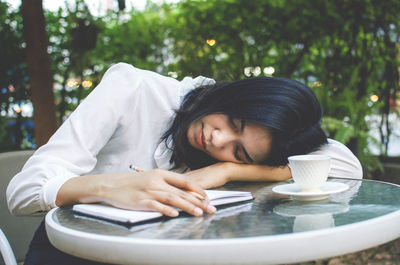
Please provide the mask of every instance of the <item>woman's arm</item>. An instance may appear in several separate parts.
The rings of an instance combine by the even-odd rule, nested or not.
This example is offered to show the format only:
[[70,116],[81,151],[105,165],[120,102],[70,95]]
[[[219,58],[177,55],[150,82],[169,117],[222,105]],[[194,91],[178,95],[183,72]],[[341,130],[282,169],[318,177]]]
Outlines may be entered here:
[[82,102],[50,139],[48,143],[39,148],[27,162],[21,172],[16,175],[9,184],[7,190],[8,207],[13,214],[22,215],[45,212],[56,206],[55,202],[58,190],[68,179],[86,174],[94,168],[97,162],[97,155],[113,135],[120,125],[123,114],[124,106],[128,104],[127,100],[131,101],[141,83],[140,76],[136,75],[133,68],[124,64],[119,64],[110,68],[105,74],[101,82]]
[[[223,162],[186,173],[189,179],[193,180],[200,186],[205,189],[221,186],[230,181],[282,181],[291,178],[291,174],[290,170],[287,166],[281,167],[272,167],[260,165],[239,164],[228,162]],[[327,144],[323,146],[317,151],[311,153],[309,154],[324,155],[331,157],[331,168],[329,174],[330,177],[350,178],[361,179],[363,176],[362,167],[359,161],[349,149],[339,142],[329,139]]]
[[204,191],[197,185],[186,179],[183,175],[163,170],[155,170],[137,173],[106,174],[96,175],[88,175],[70,179],[62,185],[57,195],[56,204],[58,206],[72,205],[78,203],[92,203],[105,202],[119,208],[135,210],[154,211],[158,211],[168,216],[174,217],[178,215],[178,211],[172,207],[176,207],[196,216],[201,216],[203,212],[214,213],[216,208],[211,206]]
[[328,138],[328,144],[324,145],[318,150],[309,154],[322,155],[328,155],[331,159],[331,165],[329,173],[329,177],[349,178],[354,179],[363,179],[363,170],[359,160],[345,145],[337,141]]
[[222,162],[210,166],[188,172],[185,175],[196,183],[201,187],[205,189],[221,186],[230,181],[282,181],[291,178],[291,174],[290,170],[287,166],[283,167],[273,167],[261,165],[240,164],[229,162]]
[[[149,74],[126,64],[117,64],[108,70],[100,83],[83,101],[51,138],[48,143],[37,150],[33,156],[29,159],[21,172],[14,176],[7,189],[8,206],[11,212],[16,215],[24,215],[45,212],[57,206],[68,205],[78,202],[107,202],[116,206],[131,209],[160,209],[164,214],[173,208],[166,205],[178,207],[191,213],[198,207],[205,210],[204,202],[200,202],[182,189],[204,195],[203,191],[179,175],[174,175],[166,171],[151,171],[139,174],[122,174],[128,171],[128,165],[122,164],[118,169],[118,163],[121,159],[121,155],[102,160],[100,165],[98,160],[105,147],[113,151],[129,153],[132,157],[144,155],[140,148],[129,147],[116,141],[126,131],[128,127],[136,129],[137,123],[131,123],[132,112],[141,114],[147,110],[139,110],[139,95],[149,88],[147,83]],[[104,167],[92,174],[94,168],[99,165]],[[143,127],[138,127],[137,131],[144,131]],[[98,173],[110,173],[102,175],[93,175]],[[111,169],[112,163],[116,164],[115,168]],[[114,146],[109,145],[114,139]],[[150,176],[150,180],[144,179]]]

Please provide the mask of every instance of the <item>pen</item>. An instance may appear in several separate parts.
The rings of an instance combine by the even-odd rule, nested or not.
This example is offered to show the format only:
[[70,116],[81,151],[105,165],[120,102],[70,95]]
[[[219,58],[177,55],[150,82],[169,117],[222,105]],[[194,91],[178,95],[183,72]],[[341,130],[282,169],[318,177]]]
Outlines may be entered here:
[[131,164],[130,166],[129,164],[129,169],[134,171],[137,172],[143,172],[144,170],[138,167]]

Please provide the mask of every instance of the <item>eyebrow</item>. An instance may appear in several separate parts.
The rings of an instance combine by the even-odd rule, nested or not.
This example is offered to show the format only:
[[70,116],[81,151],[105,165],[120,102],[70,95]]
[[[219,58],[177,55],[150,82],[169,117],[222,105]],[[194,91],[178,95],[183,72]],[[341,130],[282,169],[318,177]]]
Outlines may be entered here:
[[[244,147],[242,147],[242,149],[246,158],[246,159],[250,164],[254,163],[254,160],[250,157],[248,153]],[[241,133],[243,134],[246,123],[246,121],[242,119],[241,122]]]
[[244,129],[246,122],[246,121],[242,119],[241,122],[241,133],[243,134]]

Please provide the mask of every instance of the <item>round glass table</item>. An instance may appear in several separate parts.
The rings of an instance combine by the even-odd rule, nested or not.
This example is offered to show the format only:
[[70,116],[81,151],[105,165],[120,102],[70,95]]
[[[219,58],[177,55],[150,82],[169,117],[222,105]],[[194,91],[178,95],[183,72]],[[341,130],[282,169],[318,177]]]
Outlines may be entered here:
[[201,217],[194,217],[184,214],[176,218],[166,218],[152,222],[131,226],[122,225],[76,214],[69,208],[55,208],[46,215],[46,230],[51,243],[61,251],[86,259],[116,264],[270,264],[299,262],[331,257],[358,251],[388,242],[400,237],[400,186],[378,181],[331,178],[327,181],[346,183],[350,188],[343,192],[331,195],[326,199],[306,202],[296,200],[289,196],[277,194],[272,191],[273,187],[285,183],[244,183],[240,182],[227,184],[220,189],[251,191],[254,197],[253,201],[246,202],[219,207],[216,214],[208,214]]

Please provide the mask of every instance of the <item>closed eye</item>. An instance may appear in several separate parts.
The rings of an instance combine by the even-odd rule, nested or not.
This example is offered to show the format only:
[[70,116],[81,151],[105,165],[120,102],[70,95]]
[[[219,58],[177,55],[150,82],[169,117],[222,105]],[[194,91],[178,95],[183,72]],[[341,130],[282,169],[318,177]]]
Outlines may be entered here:
[[235,159],[241,162],[249,164],[253,164],[254,162],[254,160],[250,157],[245,148],[238,145],[235,145],[234,151],[234,155]]
[[[252,164],[250,163],[254,163],[253,159],[250,157],[245,148],[236,144],[234,148],[234,155],[235,159],[241,162]],[[246,124],[245,120],[234,119],[234,118],[229,116],[228,121],[231,127],[235,132],[239,132],[239,130],[242,135]],[[241,151],[243,155],[240,155],[240,151]]]
[[238,145],[235,145],[234,151],[234,155],[235,159],[241,162],[245,162],[240,158],[239,153],[239,149]]

